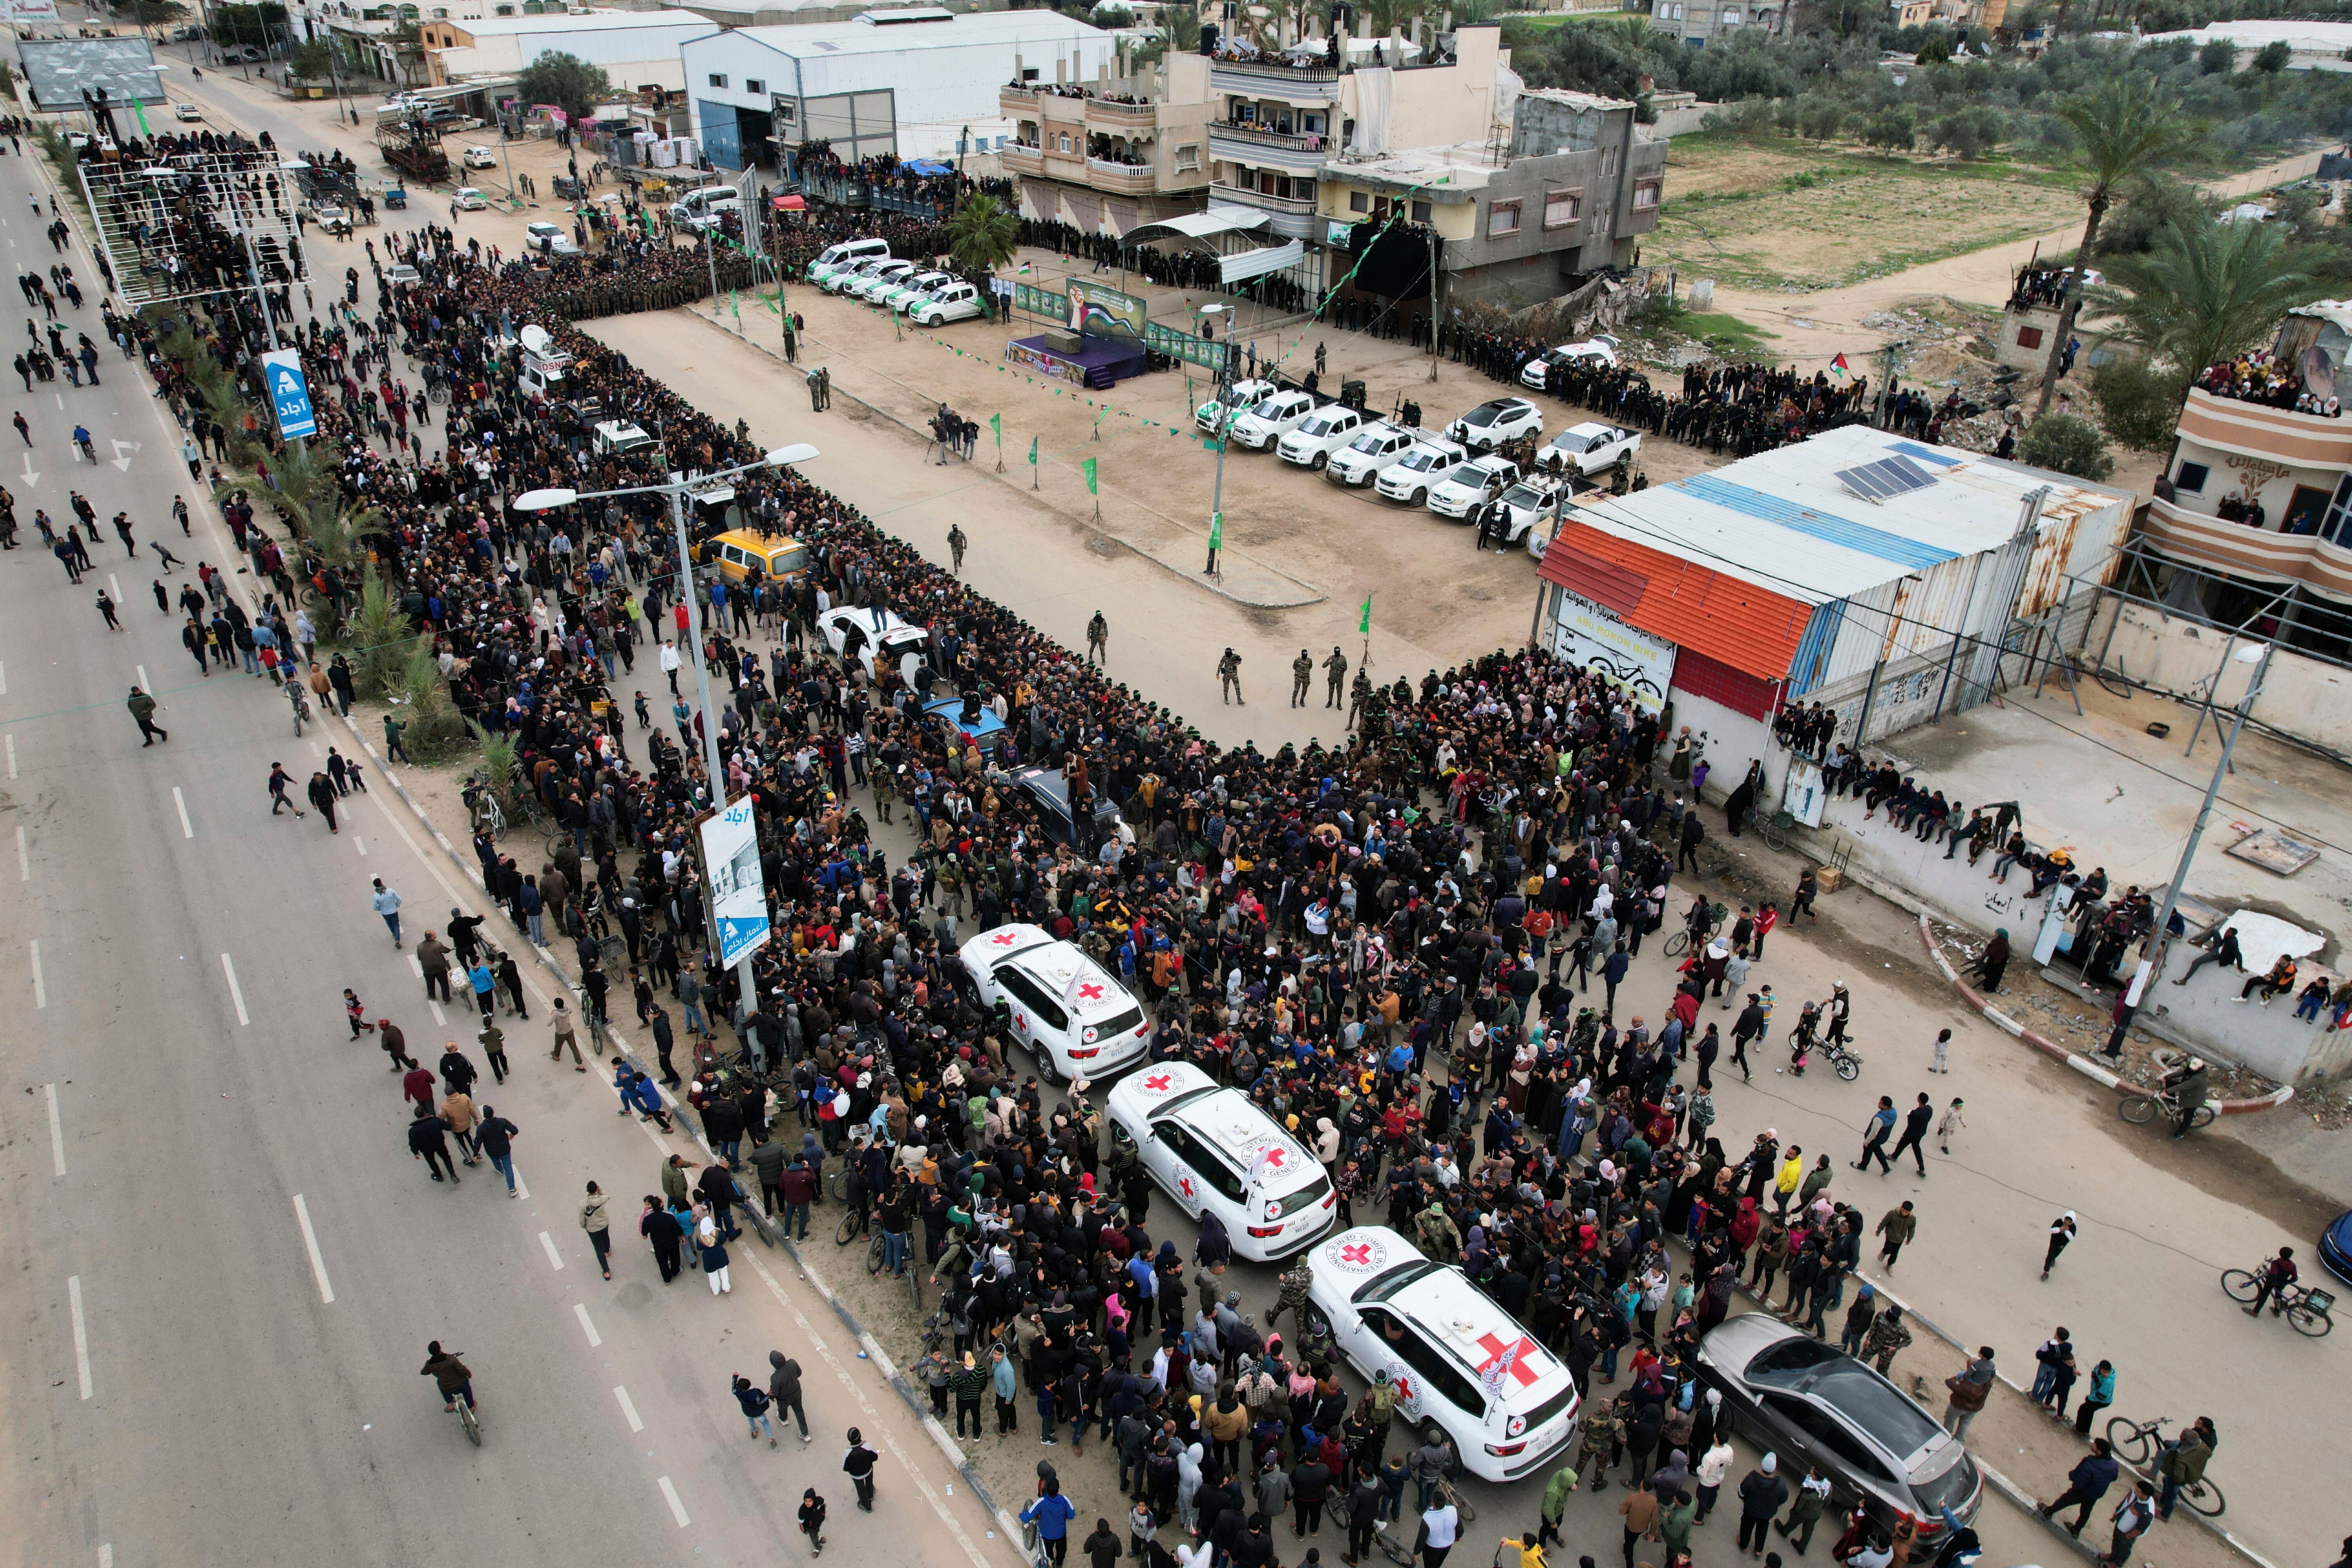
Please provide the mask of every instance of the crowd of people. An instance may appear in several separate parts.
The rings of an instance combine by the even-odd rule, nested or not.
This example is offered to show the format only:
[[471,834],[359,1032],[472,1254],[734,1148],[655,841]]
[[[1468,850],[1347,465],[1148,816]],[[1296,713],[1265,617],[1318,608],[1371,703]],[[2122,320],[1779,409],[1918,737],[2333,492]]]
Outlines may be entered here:
[[2217,362],[2198,374],[2191,384],[2213,395],[2331,418],[2341,416],[2341,401],[2334,394],[2316,394],[2307,386],[2301,374],[2291,364],[2279,361],[2270,350],[2250,350],[2229,361]]

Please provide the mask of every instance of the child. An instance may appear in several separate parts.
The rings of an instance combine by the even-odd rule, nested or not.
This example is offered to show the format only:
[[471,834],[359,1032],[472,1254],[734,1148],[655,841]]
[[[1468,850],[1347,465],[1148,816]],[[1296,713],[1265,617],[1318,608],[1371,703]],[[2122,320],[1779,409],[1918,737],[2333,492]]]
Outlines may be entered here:
[[1951,1153],[1949,1142],[1952,1134],[1965,1128],[1962,1099],[1956,1096],[1938,1122],[1937,1132],[1941,1152],[1948,1156]]
[[351,1037],[356,1039],[364,1032],[373,1032],[375,1026],[366,1020],[364,1007],[353,990],[346,987],[341,994],[351,1029]]
[[814,1488],[804,1489],[804,1494],[797,1514],[800,1528],[811,1543],[812,1555],[821,1555],[824,1542],[823,1529],[828,1506]]

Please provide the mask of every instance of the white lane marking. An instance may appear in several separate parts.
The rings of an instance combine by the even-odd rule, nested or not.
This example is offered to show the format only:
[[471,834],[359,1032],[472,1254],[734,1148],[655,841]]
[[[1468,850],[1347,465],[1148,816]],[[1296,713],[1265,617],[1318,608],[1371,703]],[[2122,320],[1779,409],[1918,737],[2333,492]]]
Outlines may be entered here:
[[323,1304],[332,1304],[335,1299],[330,1282],[323,1258],[303,1194],[296,1194],[292,1200],[310,1259]]
[[531,1195],[527,1184],[518,1168],[516,1172],[516,1191],[520,1200],[529,1201]]
[[414,976],[421,980],[424,976],[420,960],[413,953],[406,958]]
[[27,840],[26,828],[20,826],[16,832],[16,845],[20,864],[20,880],[29,880],[29,862]]
[[138,664],[136,669],[142,690],[152,690],[152,683],[149,679],[143,664]]
[[66,1162],[59,1109],[55,1083],[45,1085],[47,1120],[52,1148],[54,1174],[60,1177],[66,1173]]
[[32,976],[37,1011],[46,1007],[46,992],[40,960],[38,941],[34,941],[29,944]]
[[79,1279],[78,1275],[68,1279],[68,1299],[78,1372],[79,1398],[86,1401],[93,1396],[94,1389],[89,1353],[88,1334]]
[[434,1018],[437,1026],[446,1027],[447,1020],[439,1003],[428,997],[428,1008]]
[[239,1026],[249,1026],[250,1020],[230,955],[225,952],[221,956],[224,969],[235,1005]]
[[0,661],[0,695],[5,695],[7,691],[5,669],[5,661]]
[[113,1557],[113,1550],[110,1542],[102,1544],[99,1550],[99,1559],[100,1568],[112,1568]]
[[676,1489],[668,1477],[666,1475],[658,1478],[657,1484],[671,1510],[679,1528],[686,1528],[690,1524],[690,1521]]
[[174,786],[173,792],[179,817],[184,832],[184,838],[193,838],[193,829],[185,804],[182,787]]
[[584,1304],[575,1303],[572,1310],[592,1348],[600,1347],[603,1342],[590,1317],[588,1310]]
[[540,1239],[553,1268],[560,1270],[564,1267],[562,1259],[555,1243],[548,1231],[542,1230],[540,1234]]
[[[121,592],[118,579],[113,572],[110,571],[109,581],[110,590],[119,604],[121,600]],[[146,685],[143,666],[138,667],[141,674],[142,688]]]
[[13,780],[18,776],[16,752],[13,732],[5,736],[5,755],[8,778]]
[[358,854],[363,857],[368,853],[363,842],[356,834],[352,842]]
[[628,1394],[625,1385],[615,1385],[613,1391],[632,1433],[641,1433],[644,1429],[644,1424]]
[[325,753],[323,749],[317,741],[313,740],[308,742],[316,758],[323,759]]

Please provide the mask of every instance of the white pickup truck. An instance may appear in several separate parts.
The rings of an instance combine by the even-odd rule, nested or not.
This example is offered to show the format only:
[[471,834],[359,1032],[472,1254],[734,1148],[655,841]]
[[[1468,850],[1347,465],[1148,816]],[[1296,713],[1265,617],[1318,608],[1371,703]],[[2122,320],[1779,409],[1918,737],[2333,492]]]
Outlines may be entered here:
[[1641,448],[1641,432],[1591,421],[1575,424],[1555,436],[1536,456],[1533,467],[1543,472],[1560,474],[1571,471],[1588,477],[1612,468],[1622,457],[1630,457]]

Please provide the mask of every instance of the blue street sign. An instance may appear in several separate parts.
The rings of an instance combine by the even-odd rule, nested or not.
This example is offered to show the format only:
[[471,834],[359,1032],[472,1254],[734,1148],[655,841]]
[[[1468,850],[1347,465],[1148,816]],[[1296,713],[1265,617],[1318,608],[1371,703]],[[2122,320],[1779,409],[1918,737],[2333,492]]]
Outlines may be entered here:
[[318,424],[297,350],[279,350],[262,354],[263,372],[281,438],[289,439],[315,436]]

